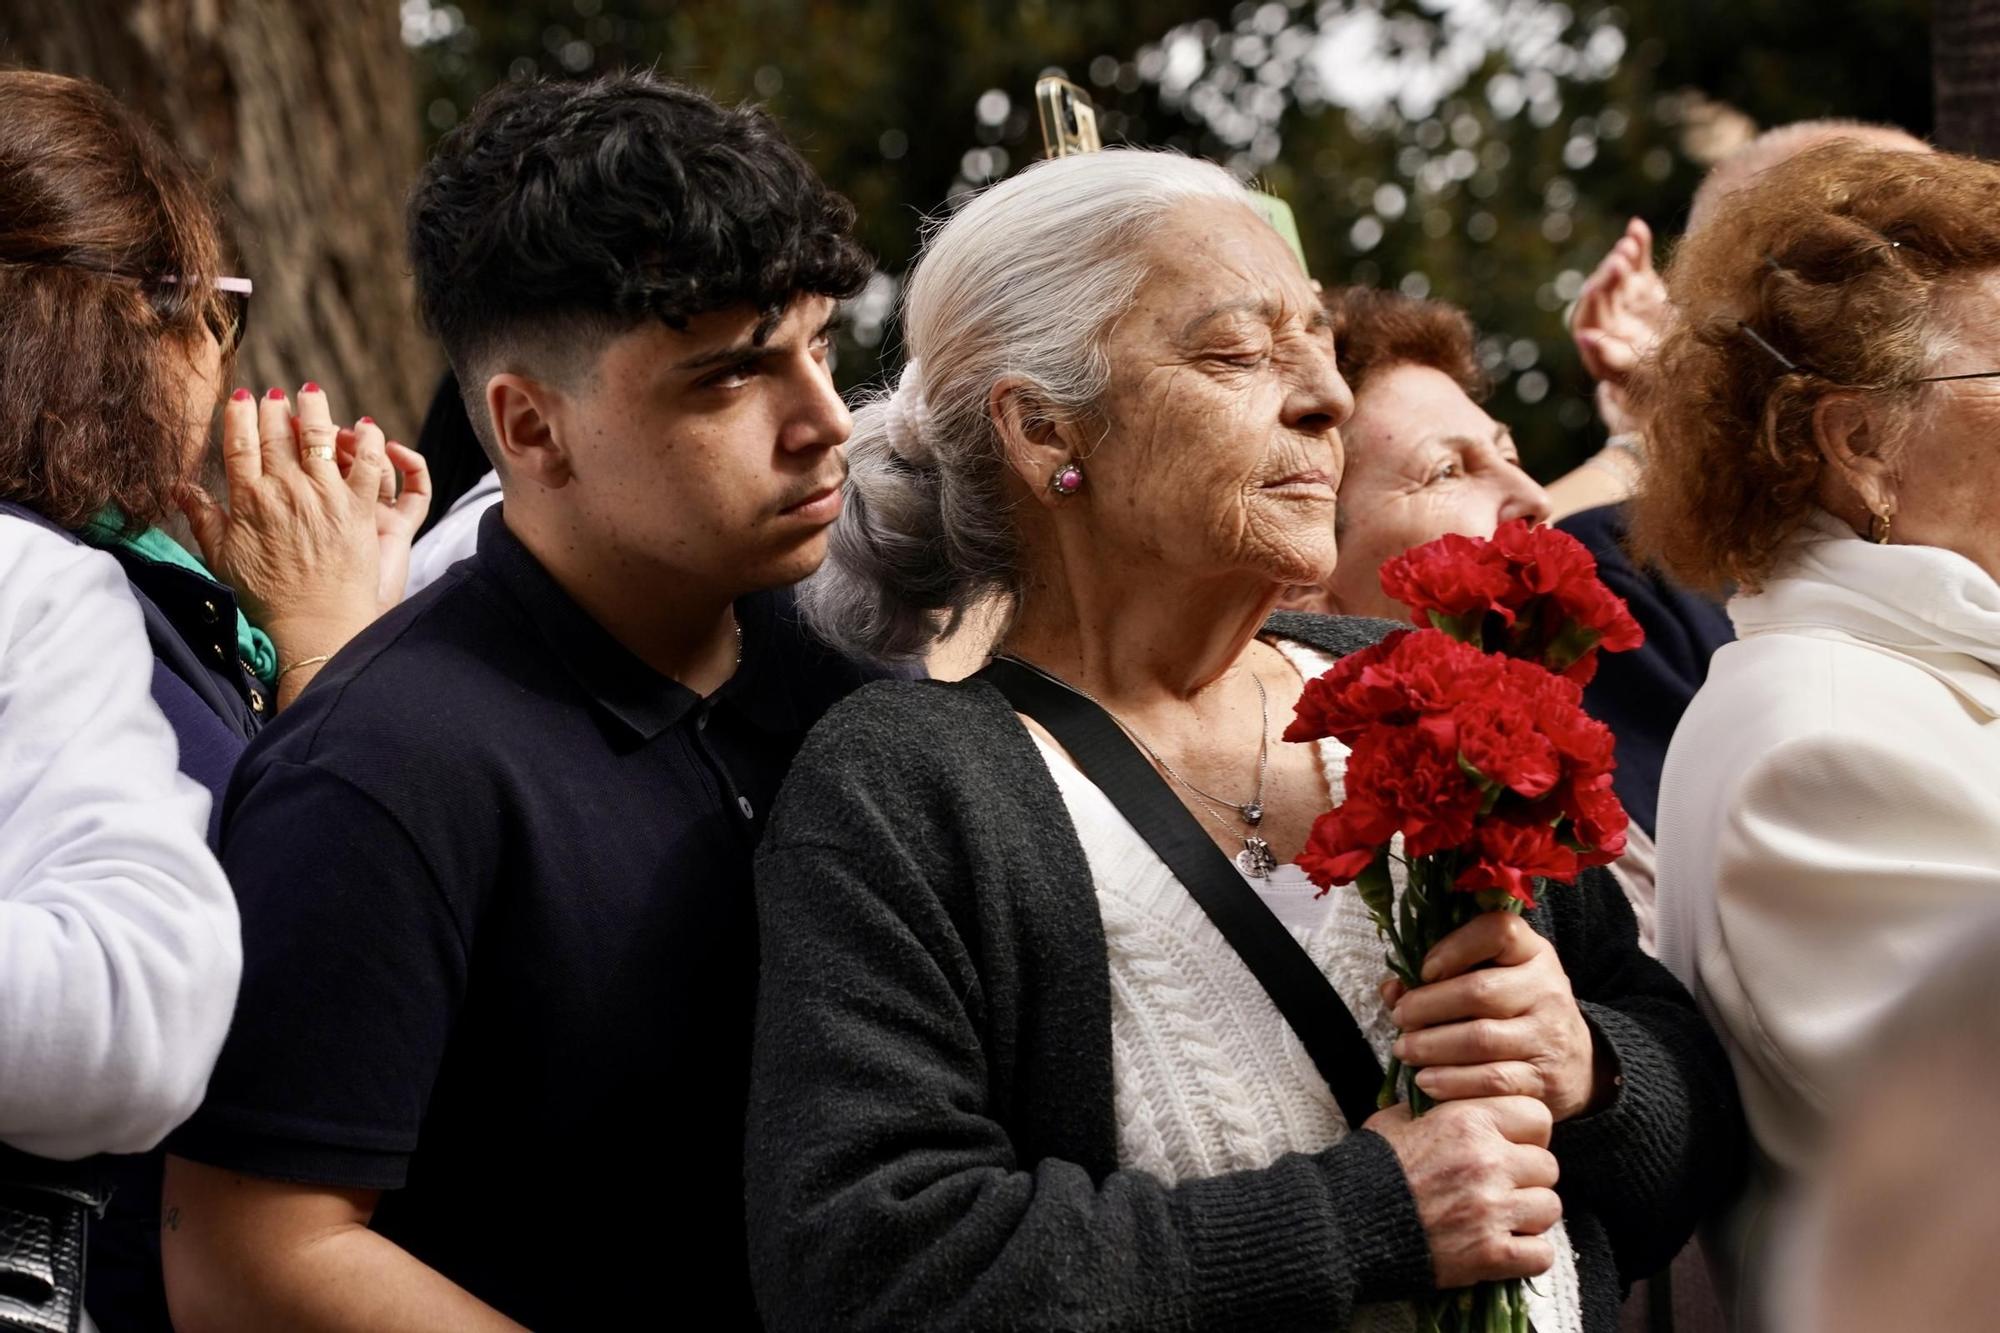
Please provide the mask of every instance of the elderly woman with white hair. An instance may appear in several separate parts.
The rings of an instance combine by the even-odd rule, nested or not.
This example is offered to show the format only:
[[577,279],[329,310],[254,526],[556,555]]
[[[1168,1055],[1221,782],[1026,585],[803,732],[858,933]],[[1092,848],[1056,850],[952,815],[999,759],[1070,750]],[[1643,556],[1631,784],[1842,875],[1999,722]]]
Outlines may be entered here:
[[[889,682],[859,691],[808,738],[775,813],[757,870],[763,961],[747,1143],[750,1243],[761,1311],[770,1328],[1411,1328],[1416,1300],[1483,1280],[1537,1277],[1530,1306],[1540,1333],[1614,1328],[1621,1287],[1670,1258],[1732,1176],[1741,1130],[1726,1060],[1677,983],[1640,952],[1625,899],[1598,877],[1522,919],[1497,913],[1441,945],[1420,987],[1387,1006],[1381,945],[1356,894],[1318,895],[1291,860],[1342,787],[1343,750],[1276,743],[1306,680],[1386,630],[1382,622],[1270,615],[1286,585],[1323,581],[1333,564],[1340,425],[1352,408],[1321,305],[1305,273],[1226,171],[1165,153],[1115,152],[1042,163],[974,200],[932,237],[906,296],[909,365],[894,393],[857,411],[846,508],[805,605],[820,631],[847,647],[887,657],[920,656],[966,607],[998,597],[1013,609],[993,667],[965,683]],[[1142,772],[1111,782],[1035,698],[1084,701]],[[1420,1120],[1371,1100],[1392,1048],[1443,1104]],[[1297,1033],[1301,976],[1271,982],[1273,930],[1349,1036]],[[1171,809],[1126,818],[1143,788]]]

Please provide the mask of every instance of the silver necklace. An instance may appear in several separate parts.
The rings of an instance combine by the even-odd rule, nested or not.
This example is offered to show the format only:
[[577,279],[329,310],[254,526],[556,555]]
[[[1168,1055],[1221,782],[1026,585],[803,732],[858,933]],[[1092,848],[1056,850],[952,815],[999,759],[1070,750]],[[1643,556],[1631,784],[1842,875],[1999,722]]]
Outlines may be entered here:
[[[1266,879],[1279,864],[1267,841],[1255,832],[1264,815],[1263,798],[1268,767],[1269,739],[1268,696],[1261,680],[1253,670],[1252,677],[1260,698],[1260,750],[1255,790],[1250,801],[1240,804],[1210,794],[1183,776],[1135,730],[1088,691],[1014,654],[998,655],[1025,668],[1097,705],[1134,741],[1169,778],[1192,793],[1218,824],[1242,839],[1244,849],[1233,858],[1245,875]],[[1218,807],[1230,808],[1248,831],[1238,834]]]

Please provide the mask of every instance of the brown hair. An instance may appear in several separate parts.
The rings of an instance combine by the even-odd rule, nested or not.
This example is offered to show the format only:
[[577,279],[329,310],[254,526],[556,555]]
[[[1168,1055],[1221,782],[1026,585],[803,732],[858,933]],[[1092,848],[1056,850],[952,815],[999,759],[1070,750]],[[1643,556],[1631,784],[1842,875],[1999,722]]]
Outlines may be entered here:
[[1352,391],[1358,395],[1371,375],[1397,365],[1412,364],[1437,369],[1450,377],[1475,401],[1485,398],[1491,384],[1477,357],[1475,328],[1465,311],[1442,302],[1416,299],[1383,289],[1355,286],[1327,290],[1322,299],[1333,321],[1338,368]]
[[1815,503],[1823,466],[1813,424],[1815,406],[1830,394],[1865,389],[1880,414],[1885,448],[1894,450],[1917,424],[1931,388],[1910,381],[1932,371],[1956,296],[1969,278],[2000,264],[2000,166],[1952,155],[1886,151],[1835,141],[1769,168],[1724,202],[1713,222],[1684,239],[1666,276],[1676,319],[1631,386],[1649,438],[1647,474],[1633,512],[1633,547],[1694,587],[1720,590],[1734,582],[1753,592]]
[[30,71],[0,69],[0,496],[24,504],[64,527],[77,528],[110,505],[118,505],[133,528],[156,522],[168,513],[190,472],[186,388],[188,358],[207,322],[219,328],[227,317],[215,285],[221,245],[218,215],[193,169],[158,134],[96,83]]

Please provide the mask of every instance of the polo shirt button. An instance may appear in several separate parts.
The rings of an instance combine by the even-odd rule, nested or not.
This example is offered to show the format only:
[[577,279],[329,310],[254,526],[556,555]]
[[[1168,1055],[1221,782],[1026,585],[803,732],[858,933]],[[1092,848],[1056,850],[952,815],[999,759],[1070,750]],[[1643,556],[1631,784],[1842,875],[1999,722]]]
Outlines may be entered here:
[[737,806],[742,816],[746,819],[754,819],[754,809],[747,797],[739,796],[737,800]]
[[695,722],[698,731],[705,731],[709,720],[709,714],[705,708],[698,713]]

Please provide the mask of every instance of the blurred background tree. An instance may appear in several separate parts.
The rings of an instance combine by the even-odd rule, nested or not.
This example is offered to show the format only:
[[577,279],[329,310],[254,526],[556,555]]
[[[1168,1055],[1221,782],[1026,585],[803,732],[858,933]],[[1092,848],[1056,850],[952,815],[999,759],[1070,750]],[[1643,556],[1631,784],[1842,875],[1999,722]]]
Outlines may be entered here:
[[850,309],[840,376],[851,388],[898,364],[893,299],[928,217],[1041,154],[1030,89],[1041,72],[1063,71],[1099,102],[1106,141],[1171,146],[1223,161],[1293,202],[1315,274],[1326,281],[1385,284],[1466,304],[1487,334],[1482,351],[1499,382],[1493,409],[1514,426],[1532,469],[1549,477],[1598,444],[1588,384],[1562,326],[1562,313],[1587,273],[1634,214],[1670,236],[1704,167],[1761,127],[1818,115],[1883,120],[1926,133],[1932,118],[1928,6],[1905,0],[1849,0],[1835,11],[1812,0],[1353,0],[1202,3],[1198,0],[759,0],[695,6],[612,0],[403,0],[405,38],[419,54],[427,129],[446,130],[496,78],[653,64],[727,98],[765,101],[829,179],[854,199],[884,276]]
[[97,79],[148,116],[206,169],[227,210],[239,265],[256,284],[247,340],[238,361],[237,382],[294,389],[308,377],[324,384],[344,417],[372,414],[410,441],[443,361],[417,327],[402,252],[402,203],[424,148],[416,65],[400,31],[398,0],[6,0],[0,3],[0,61]]
[[[319,374],[370,405],[393,403],[411,432],[436,356],[410,324],[395,199],[413,170],[418,142],[451,128],[481,91],[510,76],[582,76],[624,66],[654,66],[729,99],[767,102],[822,172],[855,201],[884,274],[850,308],[839,374],[850,389],[898,364],[893,299],[929,216],[1040,155],[1030,90],[1038,74],[1057,69],[1092,91],[1109,141],[1173,146],[1225,162],[1292,200],[1316,276],[1436,295],[1467,305],[1487,334],[1482,353],[1500,381],[1493,409],[1514,426],[1532,468],[1547,477],[1597,445],[1587,386],[1560,319],[1582,279],[1633,214],[1671,235],[1704,166],[1762,126],[1825,115],[1889,121],[1925,134],[1932,125],[1930,6],[1917,0],[1444,0],[751,0],[703,4],[615,0],[10,0],[0,20],[0,56],[103,79],[158,117],[214,171],[230,199],[260,291],[247,356],[257,375]],[[1995,0],[1939,0],[1939,5],[1990,11]],[[1959,84],[1975,89],[1993,73],[1969,68]]]

